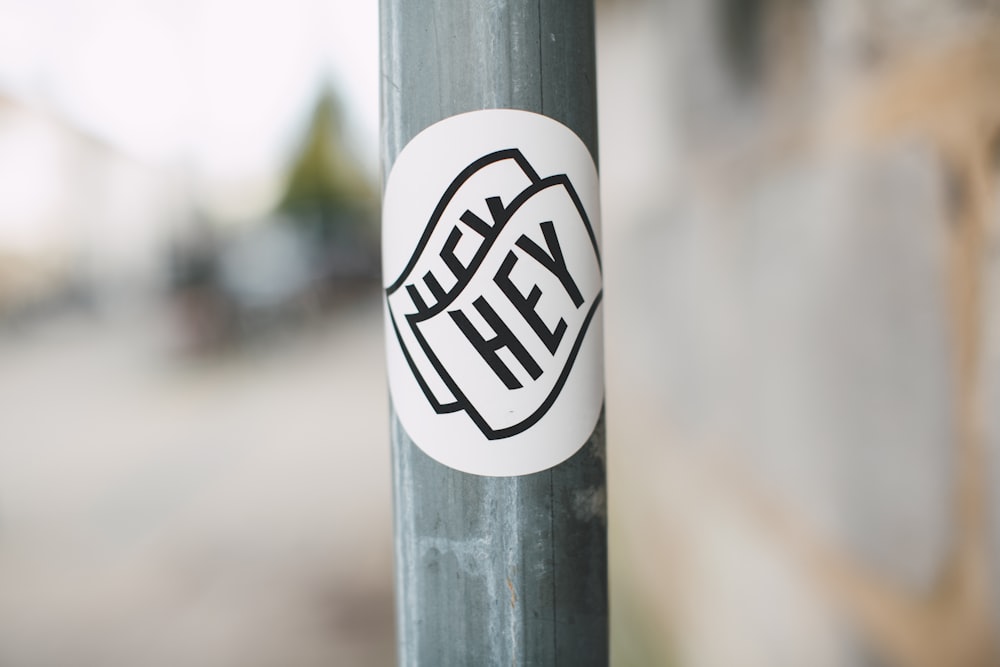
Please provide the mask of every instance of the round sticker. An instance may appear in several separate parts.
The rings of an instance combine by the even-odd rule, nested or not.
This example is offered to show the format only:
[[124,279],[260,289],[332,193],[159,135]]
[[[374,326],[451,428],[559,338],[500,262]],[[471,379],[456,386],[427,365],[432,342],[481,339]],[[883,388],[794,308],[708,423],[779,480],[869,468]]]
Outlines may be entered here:
[[383,255],[389,388],[398,418],[416,445],[440,463],[465,472],[490,476],[524,475],[553,467],[580,450],[595,428],[604,398],[601,260],[597,169],[585,145],[569,128],[545,116],[519,110],[483,110],[447,118],[421,132],[400,153],[387,180],[383,204]]

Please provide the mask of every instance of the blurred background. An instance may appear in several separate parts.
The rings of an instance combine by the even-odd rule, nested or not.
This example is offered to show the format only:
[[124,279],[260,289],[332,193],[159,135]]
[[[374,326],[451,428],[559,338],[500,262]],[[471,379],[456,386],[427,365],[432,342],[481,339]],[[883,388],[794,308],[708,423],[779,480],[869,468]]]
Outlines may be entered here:
[[[732,667],[988,667],[1000,664],[1000,202],[1000,2],[989,0],[600,0],[598,4],[599,105],[605,253],[613,663],[621,666]],[[389,446],[378,280],[378,3],[331,0],[0,0],[0,667],[389,665],[394,663]]]

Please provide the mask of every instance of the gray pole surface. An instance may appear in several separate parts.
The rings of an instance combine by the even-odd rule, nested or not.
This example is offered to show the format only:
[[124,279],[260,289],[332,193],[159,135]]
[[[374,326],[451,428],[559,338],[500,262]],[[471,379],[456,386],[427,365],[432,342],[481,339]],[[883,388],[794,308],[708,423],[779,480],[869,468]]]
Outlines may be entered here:
[[[450,665],[607,665],[608,658],[604,416],[585,446],[567,461],[549,470],[520,477],[483,477],[460,472],[436,462],[417,448],[392,416],[398,648],[399,664],[439,667]],[[417,133],[437,121],[464,112],[489,108],[513,108],[542,113],[568,126],[583,140],[596,160],[597,148],[593,3],[587,0],[380,0],[381,48],[382,179],[384,183],[399,152]]]

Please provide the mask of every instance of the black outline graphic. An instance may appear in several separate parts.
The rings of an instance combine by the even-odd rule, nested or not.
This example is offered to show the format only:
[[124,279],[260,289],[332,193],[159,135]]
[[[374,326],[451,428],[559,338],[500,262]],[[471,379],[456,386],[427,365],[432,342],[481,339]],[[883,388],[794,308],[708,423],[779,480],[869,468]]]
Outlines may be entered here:
[[387,308],[393,330],[408,366],[429,403],[438,415],[464,410],[488,440],[498,440],[522,433],[539,421],[556,401],[569,376],[597,309],[603,299],[603,288],[599,291],[589,309],[558,378],[543,402],[531,415],[513,426],[494,430],[461,390],[418,328],[418,324],[443,312],[466,288],[491,250],[502,229],[524,203],[547,188],[561,186],[567,191],[584,225],[594,251],[599,271],[602,267],[601,257],[595,233],[578,195],[566,174],[540,178],[518,149],[513,148],[494,152],[472,162],[450,184],[436,206],[407,264],[399,276],[386,290],[386,299],[405,284],[414,270],[445,210],[461,188],[475,173],[492,164],[507,159],[513,159],[532,183],[503,208],[496,197],[487,202],[496,219],[494,225],[454,286],[446,292],[438,286],[439,293],[434,293],[437,302],[429,308],[415,289],[407,288],[419,311],[405,316],[411,331],[439,377],[457,400],[450,403],[439,402],[424,379],[404,341],[391,305]]

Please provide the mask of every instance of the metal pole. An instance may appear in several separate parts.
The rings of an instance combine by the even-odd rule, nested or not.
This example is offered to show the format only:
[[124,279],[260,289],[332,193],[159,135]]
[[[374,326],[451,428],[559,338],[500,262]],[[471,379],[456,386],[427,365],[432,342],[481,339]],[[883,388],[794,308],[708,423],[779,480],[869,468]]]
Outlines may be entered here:
[[[392,413],[398,647],[400,664],[439,667],[450,665],[607,665],[608,658],[604,411],[590,438],[574,456],[550,469],[522,476],[490,477],[464,473],[437,462],[416,446]],[[583,141],[596,163],[597,148],[593,0],[380,0],[381,52],[382,175],[384,183],[401,151],[414,136],[437,121],[465,112],[483,109],[520,109],[543,114],[566,125]]]

